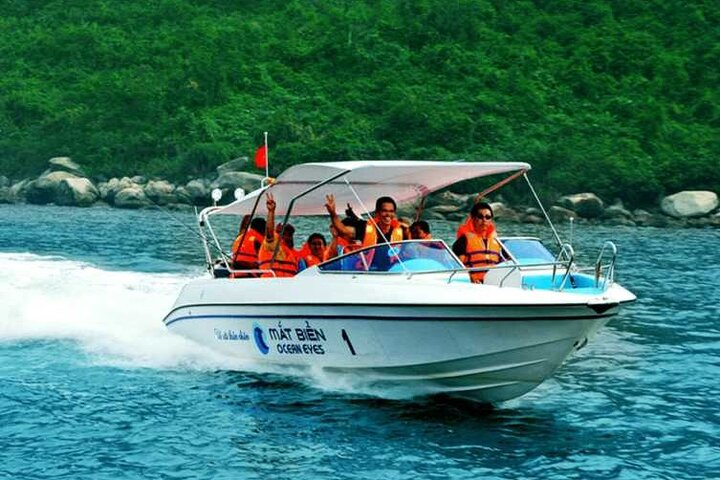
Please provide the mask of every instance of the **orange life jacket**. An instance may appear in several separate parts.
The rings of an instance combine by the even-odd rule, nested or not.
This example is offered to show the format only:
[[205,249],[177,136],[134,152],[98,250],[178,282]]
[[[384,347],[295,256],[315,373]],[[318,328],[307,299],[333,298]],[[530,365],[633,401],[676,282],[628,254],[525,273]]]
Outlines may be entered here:
[[258,261],[258,251],[257,244],[263,241],[265,235],[253,229],[249,229],[244,235],[244,241],[242,234],[237,237],[232,246],[232,254],[233,268],[238,269],[242,268],[247,269],[257,269]]
[[[365,234],[363,240],[362,247],[376,245],[378,240],[378,230],[377,225],[381,224],[379,217],[376,217],[366,223]],[[397,220],[393,218],[390,234],[387,241],[391,242],[402,241],[404,237],[402,228]]]
[[309,253],[301,258],[305,262],[306,268],[310,268],[311,267],[320,264],[318,263],[322,263],[323,259],[321,259],[311,253]]
[[[268,270],[269,269],[274,271],[276,277],[292,277],[298,273],[298,258],[295,251],[286,245],[281,239],[278,255],[274,262],[272,261],[273,251],[270,251],[265,248],[261,248],[258,255],[259,265],[260,269]],[[269,273],[263,273],[261,277],[272,277],[273,275]],[[280,261],[279,257],[284,257]]]
[[[466,267],[471,268],[497,264],[501,262],[502,256],[502,248],[495,234],[493,228],[485,239],[471,230],[464,233],[466,240],[466,253],[460,257]],[[483,283],[486,271],[470,272],[470,278],[473,283]]]

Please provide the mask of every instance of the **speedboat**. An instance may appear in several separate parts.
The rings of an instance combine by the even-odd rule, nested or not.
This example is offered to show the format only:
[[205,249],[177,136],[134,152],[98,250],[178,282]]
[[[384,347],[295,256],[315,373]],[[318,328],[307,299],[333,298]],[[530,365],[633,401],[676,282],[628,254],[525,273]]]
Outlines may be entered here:
[[[614,281],[617,248],[610,241],[602,244],[595,264],[584,270],[576,264],[573,247],[559,237],[528,178],[529,164],[517,162],[356,161],[304,164],[291,167],[273,181],[227,205],[208,207],[198,214],[209,275],[186,284],[164,322],[170,330],[224,354],[297,372],[326,372],[357,379],[379,391],[405,391],[417,396],[444,394],[484,403],[497,403],[523,395],[550,377],[573,351],[584,346],[594,333],[637,297]],[[349,204],[355,212],[370,213],[366,207],[383,195],[391,195],[400,205],[414,202],[420,206],[427,195],[466,179],[498,177],[480,196],[486,195],[513,180],[524,177],[548,222],[558,245],[554,254],[537,237],[500,238],[506,261],[488,268],[467,269],[443,240],[412,240],[371,245],[306,269],[290,278],[228,278],[231,264],[210,222],[219,215],[266,215],[264,196],[270,191],[277,204],[276,216],[283,216],[286,225],[291,216],[327,215],[324,195],[333,193],[339,205]],[[484,283],[471,283],[470,272],[485,270]]]

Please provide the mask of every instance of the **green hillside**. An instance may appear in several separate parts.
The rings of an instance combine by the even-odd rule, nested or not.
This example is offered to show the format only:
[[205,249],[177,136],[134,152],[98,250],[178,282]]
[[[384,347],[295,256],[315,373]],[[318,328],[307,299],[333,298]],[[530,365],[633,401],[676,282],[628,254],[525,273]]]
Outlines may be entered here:
[[50,156],[68,155],[88,167],[92,175],[149,174],[180,180],[201,174],[234,157],[251,155],[262,142],[262,131],[270,131],[271,164],[275,174],[291,163],[367,158],[520,160],[532,163],[535,177],[558,192],[594,191],[609,200],[618,197],[637,205],[656,201],[657,195],[685,188],[720,190],[720,12],[715,1],[589,0],[585,1],[417,0],[312,1],[166,0],[148,1],[73,0],[55,1],[1,0],[0,18],[0,173],[14,177],[41,172]]

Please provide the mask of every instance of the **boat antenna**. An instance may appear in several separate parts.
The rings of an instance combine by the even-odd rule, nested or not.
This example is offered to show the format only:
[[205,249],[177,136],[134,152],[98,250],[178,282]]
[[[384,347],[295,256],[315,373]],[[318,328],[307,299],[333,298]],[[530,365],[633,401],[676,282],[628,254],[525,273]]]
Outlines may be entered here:
[[526,173],[524,171],[523,176],[525,179],[535,200],[542,212],[550,227],[559,246],[562,247],[562,242],[555,228],[546,211],[534,189]]
[[573,240],[574,226],[574,217],[570,217],[569,220],[570,226],[569,239],[569,243],[572,247]]

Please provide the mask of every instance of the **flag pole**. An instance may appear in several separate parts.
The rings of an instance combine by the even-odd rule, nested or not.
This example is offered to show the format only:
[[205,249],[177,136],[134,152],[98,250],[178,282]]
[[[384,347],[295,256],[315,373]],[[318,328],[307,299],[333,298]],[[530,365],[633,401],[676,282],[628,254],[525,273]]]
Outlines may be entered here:
[[264,136],[265,156],[265,162],[266,178],[269,178],[269,160],[268,139],[268,132],[264,132]]

